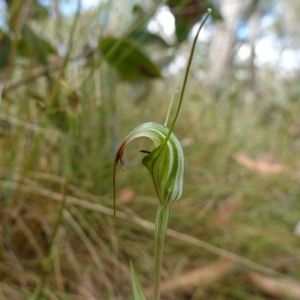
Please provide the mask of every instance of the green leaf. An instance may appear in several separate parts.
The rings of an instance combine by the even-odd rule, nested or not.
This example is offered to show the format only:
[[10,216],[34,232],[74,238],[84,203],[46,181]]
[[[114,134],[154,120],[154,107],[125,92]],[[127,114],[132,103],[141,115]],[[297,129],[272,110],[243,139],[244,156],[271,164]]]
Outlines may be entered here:
[[146,44],[150,44],[152,45],[154,44],[160,47],[167,48],[171,47],[170,46],[163,38],[156,34],[150,33],[149,31],[141,29],[136,29],[138,30],[134,30],[129,36],[129,38],[133,40],[136,43],[140,45]]
[[[138,28],[131,33],[128,37],[130,39],[136,44],[142,48],[145,53],[151,57],[155,63],[157,65],[161,68],[168,66],[175,57],[175,51],[167,51],[170,49],[171,45],[168,44],[165,39],[160,36],[156,34],[151,33],[147,30],[142,28]],[[152,57],[153,53],[156,53],[156,55]]]
[[213,20],[216,21],[222,21],[223,19],[220,9],[216,2],[217,1],[212,0],[208,0],[207,3],[208,3],[207,6],[208,7],[212,9],[212,11],[211,15]]
[[22,29],[22,37],[20,41],[19,40],[18,49],[19,55],[32,59],[44,65],[48,63],[48,59],[51,54],[55,54],[56,52],[50,43],[36,34],[29,26],[29,25],[25,23]]
[[200,1],[194,0],[168,0],[168,4],[175,18],[175,31],[178,42],[180,43],[187,39],[189,33],[192,27],[200,20],[201,16],[205,13],[207,8],[205,0]]
[[130,264],[131,274],[132,282],[134,294],[134,300],[146,300],[145,296],[144,295],[140,285],[134,269],[132,262],[130,260]]
[[127,39],[119,39],[112,37],[106,37],[99,42],[100,49],[103,55],[105,60],[117,70],[119,74],[123,79],[132,80],[138,80],[142,78],[157,78],[161,77],[159,69],[141,49],[131,41]]
[[44,6],[38,3],[39,2],[34,2],[31,9],[30,16],[32,18],[38,21],[42,21],[48,18],[49,14],[48,9]]
[[[25,23],[22,29],[22,36],[18,42],[17,55],[28,58],[38,62],[41,64],[46,65],[48,62],[49,56],[56,53],[55,49],[52,46],[49,42],[39,36],[30,28],[28,24]],[[9,62],[11,50],[11,45],[12,41],[9,35],[0,31],[0,69],[5,68]]]
[[168,5],[175,18],[175,31],[178,42],[180,43],[186,40],[188,36],[190,31],[195,24],[200,21],[201,17],[205,14],[208,8],[212,8],[212,16],[214,20],[222,19],[220,11],[218,7],[213,0],[169,0]]
[[10,55],[11,49],[11,41],[8,35],[0,31],[0,69],[5,68],[9,62]]

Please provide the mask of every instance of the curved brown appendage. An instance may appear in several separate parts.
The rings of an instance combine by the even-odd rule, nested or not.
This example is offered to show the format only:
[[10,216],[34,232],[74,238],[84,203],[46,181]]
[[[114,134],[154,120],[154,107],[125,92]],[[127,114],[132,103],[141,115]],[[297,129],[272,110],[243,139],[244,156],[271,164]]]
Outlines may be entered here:
[[124,141],[121,145],[116,154],[115,159],[113,173],[113,190],[114,208],[114,216],[116,216],[116,179],[115,181],[116,173],[116,169],[119,162],[120,162],[120,165],[123,171],[125,171],[124,163],[123,158],[124,151],[126,147],[127,141]]
[[124,151],[126,147],[127,141],[124,141],[121,145],[117,152],[115,159],[115,167],[120,161],[120,165],[123,171],[125,171],[124,163],[123,159]]

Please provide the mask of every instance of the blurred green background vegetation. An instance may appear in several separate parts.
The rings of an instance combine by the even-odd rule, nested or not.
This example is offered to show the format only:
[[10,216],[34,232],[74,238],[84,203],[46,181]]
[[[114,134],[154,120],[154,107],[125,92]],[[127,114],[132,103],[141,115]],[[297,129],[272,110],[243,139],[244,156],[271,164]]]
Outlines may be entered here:
[[182,109],[174,131],[183,144],[186,160],[184,195],[179,202],[174,203],[164,255],[162,279],[162,299],[300,299],[300,234],[296,224],[300,221],[299,149],[300,145],[300,89],[299,85],[300,63],[299,1],[293,0],[226,0],[154,1],[115,0],[105,1],[27,0],[21,1],[1,0],[0,5],[0,231],[0,299],[132,299],[129,260],[133,260],[148,299],[151,295],[154,250],[153,225],[158,201],[147,170],[141,165],[141,149],[150,149],[146,140],[135,141],[126,152],[126,174],[117,173],[117,217],[112,218],[112,173],[114,156],[121,141],[135,126],[148,121],[164,122],[170,99],[181,85],[195,27],[209,6],[214,11],[199,40]]

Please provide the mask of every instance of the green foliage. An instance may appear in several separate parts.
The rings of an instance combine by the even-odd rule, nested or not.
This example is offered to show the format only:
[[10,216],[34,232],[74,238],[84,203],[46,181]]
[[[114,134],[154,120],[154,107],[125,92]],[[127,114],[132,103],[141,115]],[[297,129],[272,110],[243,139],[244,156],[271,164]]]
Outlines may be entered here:
[[153,63],[141,49],[131,41],[123,38],[118,39],[113,37],[106,37],[100,41],[99,46],[102,53],[106,61],[115,68],[123,79],[132,80],[138,80],[144,78],[157,78],[161,77],[159,69]]
[[28,24],[24,24],[23,28],[22,26],[21,38],[14,41],[10,38],[9,34],[7,33],[0,32],[1,36],[0,41],[0,69],[5,68],[9,63],[11,53],[12,49],[12,45],[15,41],[17,55],[39,63],[43,65],[47,64],[50,56],[56,54],[55,50],[50,43],[38,35],[32,30]]
[[[6,68],[9,64],[13,65],[17,57],[27,58],[28,60],[36,62],[42,65],[47,65],[51,55],[56,55],[56,51],[49,41],[34,32],[31,27],[31,21],[35,21],[40,22],[46,20],[48,17],[48,10],[37,2],[33,0],[33,3],[19,3],[7,1],[9,15],[8,16],[7,23],[8,29],[4,32],[0,31],[0,69]],[[22,15],[26,13],[26,18]]]
[[199,22],[203,14],[205,14],[208,8],[212,8],[212,16],[214,20],[218,20],[222,19],[220,12],[217,5],[215,5],[214,1],[202,0],[201,1],[195,0],[187,0],[189,1],[183,0],[179,1],[175,0],[169,0],[168,5],[173,13],[175,18],[175,31],[178,43],[181,43],[186,40],[192,27],[198,22]]
[[11,51],[11,42],[9,36],[1,31],[0,32],[0,70],[4,68],[8,65]]
[[29,59],[33,61],[37,61],[39,63],[43,65],[47,64],[50,56],[56,54],[55,50],[50,43],[38,35],[32,30],[28,24],[24,24],[22,28],[22,33],[21,31],[22,36],[18,44],[18,54]]
[[130,261],[131,276],[132,280],[133,289],[134,295],[134,299],[137,300],[146,300],[145,296],[144,295],[140,285],[137,277],[133,266],[132,261]]
[[32,9],[30,15],[31,18],[37,21],[44,21],[48,19],[49,15],[48,9],[47,8],[36,1],[34,1],[32,7]]
[[171,46],[162,38],[158,35],[150,32],[146,30],[141,29],[137,29],[130,33],[131,34],[127,37],[131,39],[135,42],[135,43],[141,46],[146,44],[147,45],[154,45],[158,47],[165,48],[167,48]]

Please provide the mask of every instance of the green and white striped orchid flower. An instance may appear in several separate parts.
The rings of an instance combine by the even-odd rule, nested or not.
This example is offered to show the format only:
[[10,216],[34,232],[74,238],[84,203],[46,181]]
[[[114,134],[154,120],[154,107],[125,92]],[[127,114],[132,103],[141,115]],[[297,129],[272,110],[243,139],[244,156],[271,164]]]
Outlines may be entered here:
[[[115,198],[116,200],[115,183],[116,168],[119,162],[124,171],[124,166],[123,157],[125,149],[129,142],[140,137],[146,137],[151,139],[154,143],[156,147],[152,152],[146,151],[141,151],[149,154],[142,161],[144,165],[150,173],[161,205],[168,205],[177,200],[181,197],[183,188],[184,166],[184,157],[182,147],[179,141],[172,131],[174,127],[181,107],[192,59],[194,52],[197,39],[201,29],[211,12],[209,8],[208,13],[199,28],[195,37],[188,62],[177,110],[170,128],[166,127],[170,111],[170,107],[167,115],[167,119],[164,125],[152,122],[142,124],[132,130],[122,143],[117,153],[115,158],[113,178],[114,196],[114,215],[115,213]],[[174,96],[171,103],[172,104]]]
[[115,170],[117,164],[120,162],[122,168],[124,171],[124,166],[123,157],[126,146],[133,140],[140,137],[146,137],[152,140],[156,148],[152,152],[142,151],[149,154],[142,161],[144,165],[150,173],[159,199],[162,204],[170,204],[181,197],[183,188],[184,164],[184,156],[182,147],[176,136],[165,126],[157,123],[149,122],[150,123],[145,123],[134,128],[124,140],[119,149],[116,155],[115,162]]

